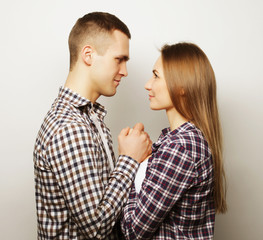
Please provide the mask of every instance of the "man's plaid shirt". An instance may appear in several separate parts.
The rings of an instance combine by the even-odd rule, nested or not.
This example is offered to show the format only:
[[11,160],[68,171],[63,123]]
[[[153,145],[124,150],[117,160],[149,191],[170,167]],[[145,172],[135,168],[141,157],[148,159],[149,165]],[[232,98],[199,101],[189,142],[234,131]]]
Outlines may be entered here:
[[35,184],[35,190],[37,210],[38,230],[38,239],[119,239],[117,229],[115,224],[118,218],[122,208],[128,197],[129,190],[133,181],[139,165],[136,161],[126,156],[120,156],[112,173],[110,172],[109,161],[106,154],[102,140],[97,129],[90,118],[90,111],[93,110],[98,116],[102,129],[106,136],[114,161],[115,161],[109,129],[105,125],[103,121],[106,112],[102,106],[98,104],[93,104],[86,99],[66,88],[60,88],[58,96],[44,120],[37,137],[34,152]]
[[169,131],[169,129],[164,129],[157,142],[153,144],[153,151],[152,155],[149,159],[146,171],[146,176],[138,195],[133,186],[128,202],[124,209],[122,224],[122,228],[126,238],[130,240],[139,239],[148,239],[169,240],[180,239],[207,240],[213,239],[215,216],[215,210],[213,196],[213,165],[211,153],[207,143],[199,129],[189,122],[187,122],[174,131]]

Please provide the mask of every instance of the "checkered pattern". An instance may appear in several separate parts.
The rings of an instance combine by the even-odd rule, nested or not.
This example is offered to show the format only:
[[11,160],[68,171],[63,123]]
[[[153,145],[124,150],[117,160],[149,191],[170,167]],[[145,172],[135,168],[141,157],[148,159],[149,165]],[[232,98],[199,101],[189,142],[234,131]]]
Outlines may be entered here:
[[138,168],[138,163],[134,160],[126,156],[120,156],[112,173],[110,173],[109,162],[102,140],[97,129],[90,118],[90,113],[92,109],[98,116],[100,124],[108,142],[112,155],[113,160],[115,161],[109,129],[105,125],[103,121],[106,112],[102,106],[98,104],[92,104],[91,102],[66,88],[61,88],[58,96],[44,120],[37,137],[34,152],[35,184],[35,190],[37,210],[38,228],[38,239],[120,239],[117,230],[116,222],[120,214],[123,204],[127,201],[130,188]]
[[180,239],[212,239],[214,230],[215,212],[213,197],[213,166],[211,154],[208,145],[200,131],[192,123],[188,122],[172,132],[168,129],[164,129],[157,142],[153,145],[153,153],[148,162],[146,173],[140,192],[137,194],[133,186],[127,205],[125,206],[122,221],[122,229],[127,239],[157,239],[161,240]]

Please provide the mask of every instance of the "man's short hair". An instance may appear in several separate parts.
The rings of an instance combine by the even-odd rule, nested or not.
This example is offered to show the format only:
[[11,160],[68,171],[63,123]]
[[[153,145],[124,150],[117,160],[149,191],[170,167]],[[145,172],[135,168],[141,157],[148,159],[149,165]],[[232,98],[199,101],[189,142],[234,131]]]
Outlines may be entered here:
[[130,32],[127,26],[118,18],[114,15],[104,12],[93,12],[85,15],[81,18],[79,18],[73,27],[70,33],[68,41],[69,48],[70,54],[70,67],[71,71],[77,61],[79,53],[82,47],[86,44],[93,44],[98,52],[99,54],[103,55],[106,49],[104,48],[108,45],[104,43],[110,35],[114,30],[118,30],[125,34],[130,40],[131,36]]

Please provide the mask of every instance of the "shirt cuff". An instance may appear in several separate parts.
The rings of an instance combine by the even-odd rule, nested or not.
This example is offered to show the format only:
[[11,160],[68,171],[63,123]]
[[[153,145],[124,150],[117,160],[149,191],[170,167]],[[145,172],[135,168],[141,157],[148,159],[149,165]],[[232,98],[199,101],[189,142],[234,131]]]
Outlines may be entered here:
[[140,165],[137,161],[130,157],[125,155],[120,155],[118,159],[118,161],[114,170],[115,173],[115,171],[120,172],[124,175],[131,179],[133,182],[135,178],[135,177]]

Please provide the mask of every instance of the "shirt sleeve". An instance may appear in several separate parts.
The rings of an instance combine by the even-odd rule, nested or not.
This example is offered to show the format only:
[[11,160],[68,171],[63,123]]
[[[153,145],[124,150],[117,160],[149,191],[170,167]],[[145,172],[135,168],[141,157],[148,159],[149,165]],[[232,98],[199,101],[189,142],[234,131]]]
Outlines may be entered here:
[[123,205],[128,198],[129,190],[139,165],[136,161],[126,156],[119,156],[117,164],[110,176],[107,186],[102,183],[101,158],[98,149],[92,138],[92,132],[83,126],[71,125],[60,129],[52,139],[48,150],[50,158],[50,164],[68,208],[71,216],[87,239],[104,239],[111,231],[119,215]]
[[157,152],[152,155],[152,161],[146,172],[146,176],[142,184],[141,190],[139,194],[135,193],[134,186],[130,194],[129,199],[124,209],[121,224],[122,230],[127,240],[128,239],[151,239],[157,229],[171,209],[189,187],[193,184],[195,177],[195,165],[193,161],[189,156],[186,150],[182,146],[171,143],[170,144],[160,148]]

